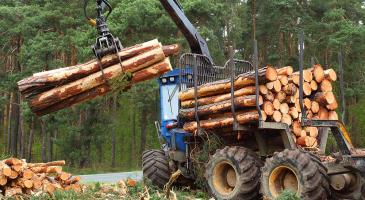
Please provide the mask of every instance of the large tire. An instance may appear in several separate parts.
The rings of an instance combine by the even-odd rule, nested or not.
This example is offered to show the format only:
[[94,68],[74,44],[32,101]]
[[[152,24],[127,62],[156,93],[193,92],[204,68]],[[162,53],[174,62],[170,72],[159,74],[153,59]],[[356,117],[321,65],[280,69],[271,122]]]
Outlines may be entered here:
[[[350,199],[353,200],[365,200],[364,195],[365,195],[363,190],[365,189],[364,187],[365,181],[363,177],[359,174],[355,172],[351,174],[346,174],[352,176],[352,180],[350,184],[347,186],[340,185],[343,187],[345,187],[345,188],[341,190],[336,190],[331,184],[331,193],[334,200]],[[333,177],[330,176],[330,181]],[[340,173],[339,175],[336,176],[340,176]]]
[[142,165],[143,177],[151,181],[153,185],[157,186],[162,189],[169,180],[171,173],[169,167],[168,158],[162,150],[148,150],[143,153],[142,158]]
[[254,152],[242,147],[225,147],[224,149],[218,150],[216,152],[211,158],[206,166],[205,178],[207,179],[208,189],[216,199],[243,200],[260,199],[259,188],[260,187],[259,180],[261,174],[260,169],[262,166],[262,162]]
[[262,169],[261,186],[262,193],[265,198],[274,200],[285,190],[290,190],[294,192],[303,200],[324,200],[329,199],[329,182],[326,168],[317,157],[307,152],[298,149],[294,150],[285,149],[283,152],[275,153],[273,157],[267,159],[265,165]]

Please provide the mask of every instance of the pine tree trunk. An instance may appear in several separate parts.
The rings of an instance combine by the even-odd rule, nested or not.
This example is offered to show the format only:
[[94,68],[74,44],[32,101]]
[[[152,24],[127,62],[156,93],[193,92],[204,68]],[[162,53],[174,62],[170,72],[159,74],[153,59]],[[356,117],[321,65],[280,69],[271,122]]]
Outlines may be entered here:
[[[112,131],[112,154],[111,158],[112,162],[112,167],[115,168],[116,166],[116,133],[117,129],[115,128],[116,124],[114,124],[114,127]],[[118,97],[117,92],[114,96],[113,101],[113,114],[115,120],[117,117],[117,101]],[[116,121],[112,121],[115,123],[116,123]]]
[[20,158],[25,158],[25,138],[24,125],[23,112],[21,107],[19,110],[19,132],[18,134],[19,138],[18,138],[20,142],[19,143]]
[[12,103],[12,114],[11,133],[11,152],[10,154],[15,157],[19,156],[18,155],[18,141],[19,125],[19,121],[20,113],[19,115],[20,107],[19,109],[20,100],[18,92],[14,92],[13,94],[14,96],[14,100]]
[[147,118],[149,115],[146,107],[145,106],[147,105],[144,105],[142,111],[140,115],[141,118],[140,119],[141,136],[140,145],[140,156],[144,152],[146,143],[147,122]]
[[14,94],[12,91],[10,94],[9,103],[10,101],[9,106],[8,122],[7,131],[8,135],[7,136],[8,145],[7,152],[9,154],[11,154],[11,143],[12,139],[11,134],[12,136],[11,131],[11,127],[13,126],[11,126],[13,115],[13,103],[12,103],[14,98]]
[[31,122],[29,133],[28,145],[27,156],[27,161],[30,162],[31,162],[32,158],[32,150],[33,144],[35,128],[35,119],[36,118],[32,117]]
[[46,124],[44,119],[40,119],[41,133],[41,154],[42,162],[47,162],[47,151],[46,153],[47,147],[46,148],[47,143],[47,139]]

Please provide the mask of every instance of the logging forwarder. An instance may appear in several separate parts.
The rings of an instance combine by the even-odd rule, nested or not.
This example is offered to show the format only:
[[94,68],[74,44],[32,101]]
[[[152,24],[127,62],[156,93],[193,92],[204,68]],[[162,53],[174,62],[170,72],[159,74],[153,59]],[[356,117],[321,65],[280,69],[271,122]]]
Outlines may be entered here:
[[[203,179],[210,193],[217,199],[259,199],[263,198],[276,199],[284,190],[291,190],[304,200],[329,199],[365,199],[365,151],[354,148],[343,123],[337,120],[318,120],[308,119],[304,113],[301,117],[301,127],[315,127],[321,130],[319,135],[320,147],[319,151],[310,151],[298,147],[293,140],[291,130],[287,124],[279,122],[265,122],[259,103],[259,78],[257,41],[253,45],[252,61],[234,59],[234,50],[230,47],[230,58],[223,67],[216,66],[211,56],[206,42],[185,15],[181,6],[177,0],[159,0],[162,5],[188,41],[192,52],[184,54],[179,58],[179,67],[161,77],[159,81],[160,88],[161,122],[156,122],[156,128],[161,144],[161,148],[144,152],[142,156],[143,176],[151,180],[154,185],[161,187],[172,184],[170,180],[176,180],[174,184],[181,185],[189,184],[198,179]],[[234,119],[233,126],[229,128],[229,134],[222,134],[222,129],[215,129],[207,131],[200,127],[200,121],[198,113],[198,86],[223,79],[231,79],[231,112]],[[259,120],[250,126],[240,125],[237,121],[237,112],[234,103],[234,82],[235,75],[251,71],[255,74],[256,107],[259,114]],[[93,49],[95,55],[99,60],[104,56],[118,52],[122,47],[118,39],[112,36],[107,27],[106,20],[112,10],[107,0],[97,0],[97,20],[90,19],[86,13],[87,0],[85,0],[85,13],[90,23],[96,26],[99,34]],[[179,92],[188,89],[194,89],[194,115],[197,127],[196,131],[188,132],[183,129],[185,122],[179,115],[181,108],[181,103],[178,96]],[[300,74],[299,99],[301,110],[306,111],[303,102],[303,80],[304,34],[299,35],[299,70]],[[330,159],[324,154],[329,133],[334,137],[340,152]],[[213,143],[211,135],[217,135],[221,145],[208,152],[203,151]],[[212,154],[197,162],[197,158],[205,153]],[[246,140],[237,139],[243,135],[253,136]],[[102,16],[105,8],[109,9],[107,16]],[[275,141],[279,141],[279,145],[272,145]],[[205,173],[201,173],[201,164]]]

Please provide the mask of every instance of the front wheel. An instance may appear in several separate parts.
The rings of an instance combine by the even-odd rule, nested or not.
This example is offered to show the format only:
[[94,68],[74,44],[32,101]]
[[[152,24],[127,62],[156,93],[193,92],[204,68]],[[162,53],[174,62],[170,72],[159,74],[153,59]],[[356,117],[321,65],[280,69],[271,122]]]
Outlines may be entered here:
[[327,174],[327,170],[322,164],[320,160],[315,156],[307,152],[298,149],[294,150],[289,150],[287,149],[282,152],[273,154],[274,156],[266,160],[265,166],[262,168],[261,187],[262,192],[265,198],[274,200],[279,197],[283,191],[290,191],[294,193],[303,200],[324,200],[329,199],[329,182]]
[[163,188],[169,180],[171,173],[169,168],[168,159],[163,150],[148,150],[143,153],[142,158],[142,165],[143,177],[151,181],[153,185],[160,187],[158,188]]
[[208,188],[214,197],[218,199],[243,200],[260,199],[259,186],[260,169],[262,165],[261,162],[255,153],[243,147],[225,147],[224,149],[218,150],[216,152],[209,161],[206,167],[205,177],[208,183]]

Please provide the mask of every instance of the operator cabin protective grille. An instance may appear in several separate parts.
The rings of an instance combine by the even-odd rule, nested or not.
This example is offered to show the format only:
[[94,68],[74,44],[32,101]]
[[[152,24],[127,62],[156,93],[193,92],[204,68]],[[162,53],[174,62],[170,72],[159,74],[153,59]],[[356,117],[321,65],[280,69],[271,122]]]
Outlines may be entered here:
[[[231,67],[229,60],[222,66],[218,66],[213,64],[208,57],[198,54],[186,53],[181,56],[179,61],[180,73],[180,91],[182,91],[194,87],[194,80],[196,80],[198,86],[208,83],[225,80],[225,79],[229,80],[233,74],[234,76],[254,70],[253,65],[249,61],[234,59],[234,65]],[[232,72],[232,68],[234,70],[234,75]]]

